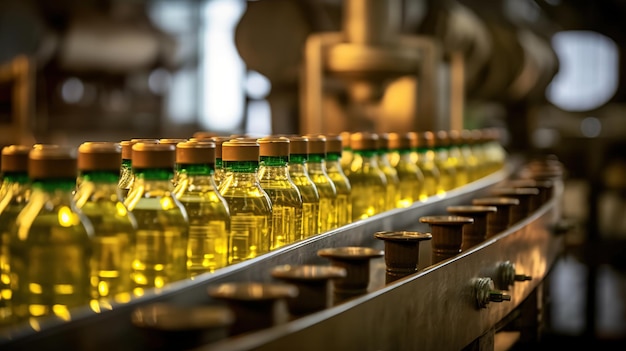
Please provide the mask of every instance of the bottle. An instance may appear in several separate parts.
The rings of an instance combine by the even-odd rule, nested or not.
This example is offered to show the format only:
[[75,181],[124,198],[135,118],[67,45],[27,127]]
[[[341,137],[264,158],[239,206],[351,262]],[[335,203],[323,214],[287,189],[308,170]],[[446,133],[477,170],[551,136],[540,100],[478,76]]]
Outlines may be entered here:
[[327,150],[326,165],[327,174],[333,182],[335,186],[337,194],[337,225],[342,226],[352,222],[352,212],[351,189],[350,183],[347,177],[344,173],[341,164],[343,144],[342,134],[325,134]]
[[440,130],[435,133],[435,156],[434,160],[436,165],[440,172],[440,189],[437,193],[444,193],[455,188],[457,185],[456,181],[457,173],[456,164],[449,154],[450,141],[447,130]]
[[455,182],[455,186],[458,187],[465,185],[469,183],[470,174],[472,170],[468,169],[467,161],[463,155],[461,151],[461,135],[459,130],[450,130],[446,133],[448,133],[449,144],[448,151],[448,155],[450,162],[454,164],[456,172]]
[[319,233],[319,209],[320,197],[316,186],[309,176],[306,163],[309,156],[308,139],[300,136],[289,136],[290,144],[290,161],[288,165],[290,177],[299,190],[303,202],[302,221],[302,237],[296,239],[302,239],[310,237]]
[[137,225],[135,255],[132,262],[131,276],[133,287],[133,295],[142,296],[147,288],[162,288],[167,284],[187,277],[187,251],[189,232],[189,225],[187,213],[184,207],[174,195],[172,180],[174,175],[175,155],[175,147],[171,145],[154,143],[138,142],[132,146],[132,158],[135,180],[123,204],[135,215]]
[[54,145],[46,145],[36,144],[29,153],[28,175],[32,183],[32,192],[28,202],[16,219],[16,225],[10,240],[10,264],[12,271],[14,314],[21,319],[42,317],[53,315],[63,320],[71,320],[70,310],[75,307],[86,306],[90,300],[89,267],[92,251],[93,228],[87,217],[75,206],[73,195],[76,185],[77,170],[76,149]]
[[178,182],[175,191],[176,196],[186,209],[189,223],[189,238],[187,250],[187,271],[190,278],[206,272],[213,272],[227,265],[228,241],[230,230],[230,215],[227,202],[219,192],[213,178],[215,159],[215,143],[210,141],[188,141],[177,144],[176,151],[176,161],[178,177]]
[[31,189],[28,174],[28,154],[31,147],[20,145],[12,145],[2,148],[0,166],[0,171],[3,177],[0,189],[0,326],[9,324],[13,322],[11,280],[10,257],[10,245],[11,231],[14,230],[15,221],[19,213],[25,206],[28,201]]
[[228,260],[229,264],[237,263],[257,256],[270,251],[272,208],[271,200],[265,191],[260,186],[257,174],[259,163],[259,145],[255,140],[237,139],[222,142],[222,152],[223,166],[226,173],[226,177],[218,189],[228,204],[231,218],[231,228],[228,247]]
[[260,164],[258,172],[259,183],[264,191],[268,194],[272,205],[272,230],[270,250],[289,244],[302,237],[302,222],[303,202],[299,190],[290,177],[288,166],[290,152],[289,148],[290,144],[289,139],[285,137],[274,137],[270,136],[258,139],[260,155]]
[[219,188],[225,177],[225,172],[223,168],[222,157],[222,145],[224,141],[228,141],[231,138],[225,137],[216,136],[209,139],[215,143],[215,166],[214,179],[216,184]]
[[319,208],[320,212],[318,228],[321,233],[331,230],[337,227],[337,192],[334,184],[327,173],[325,161],[326,153],[326,137],[319,135],[305,135],[309,140],[309,160],[307,164],[307,168],[310,178],[317,187],[320,198],[320,203]]
[[397,172],[395,168],[391,166],[388,156],[389,151],[388,144],[389,133],[379,133],[378,136],[377,148],[378,166],[385,175],[386,179],[386,187],[385,210],[390,210],[395,208],[399,200],[399,180]]
[[485,142],[483,135],[482,129],[472,129],[471,132],[471,137],[472,141],[471,145],[472,153],[476,156],[478,164],[479,173],[479,177],[483,177],[487,176],[490,172],[490,167],[484,146]]
[[417,146],[415,155],[416,159],[415,163],[421,171],[424,177],[422,191],[419,198],[422,202],[428,198],[437,194],[442,195],[444,191],[441,185],[440,176],[441,178],[440,172],[435,162],[435,136],[433,132],[429,131],[425,131],[416,133],[417,141]]
[[[159,145],[160,144],[172,145],[176,148],[178,143],[184,142],[188,140],[189,139],[181,138],[162,138],[158,140]],[[179,173],[178,175],[178,170],[176,167],[174,170],[174,176],[172,180],[172,182],[175,188],[178,181]]]
[[386,190],[386,178],[383,172],[379,169],[377,159],[378,137],[376,134],[365,132],[352,133],[350,143],[353,154],[353,160],[348,178],[352,187],[352,221],[368,218],[385,210]]
[[134,174],[132,168],[132,147],[135,143],[139,142],[152,143],[157,143],[159,139],[152,139],[136,138],[134,139],[121,141],[120,144],[122,148],[122,159],[120,168],[120,172],[118,186],[121,190],[121,197],[122,201],[125,199],[134,181]]
[[347,176],[350,170],[350,166],[352,162],[353,155],[350,146],[350,132],[345,131],[340,133],[342,144],[341,165],[342,169]]
[[395,207],[400,208],[405,208],[411,206],[414,202],[419,201],[424,181],[424,177],[421,171],[417,165],[413,154],[417,144],[417,135],[413,132],[405,133],[388,133],[388,146],[397,161],[395,167],[399,179],[398,194],[398,200]]
[[472,131],[465,129],[460,132],[460,150],[466,163],[468,171],[468,181],[471,182],[475,181],[481,178],[482,171],[477,157],[473,151],[473,147],[474,140],[472,136]]
[[490,173],[496,172],[500,170],[504,167],[507,154],[501,143],[502,133],[499,128],[492,127],[483,129],[483,134],[485,141],[484,147],[486,156],[490,167]]
[[90,280],[91,300],[125,302],[130,300],[132,288],[131,281],[131,266],[134,253],[137,225],[134,215],[125,207],[119,195],[120,191],[118,187],[119,167],[121,160],[121,147],[118,143],[106,142],[85,142],[78,146],[78,170],[77,189],[73,198],[77,207],[88,217],[94,228],[94,235],[91,240],[93,252],[90,263]]

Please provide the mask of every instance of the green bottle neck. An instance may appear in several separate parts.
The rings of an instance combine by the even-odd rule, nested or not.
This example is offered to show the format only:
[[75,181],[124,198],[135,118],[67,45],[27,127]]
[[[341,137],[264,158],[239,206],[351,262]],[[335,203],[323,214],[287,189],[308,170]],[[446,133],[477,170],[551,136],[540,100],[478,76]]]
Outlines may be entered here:
[[192,176],[209,176],[214,174],[215,166],[212,164],[177,164],[176,169],[179,174],[186,174]]
[[117,184],[119,180],[119,173],[116,171],[110,171],[100,170],[98,171],[84,171],[80,172],[79,177],[82,178],[82,181],[98,183],[112,183]]
[[374,159],[377,155],[377,151],[375,150],[354,150],[353,153],[363,158],[364,159]]
[[259,161],[223,161],[223,167],[227,172],[240,173],[255,173],[258,169],[259,165]]
[[261,167],[265,166],[272,167],[285,167],[289,161],[289,156],[261,156],[260,159],[260,165]]
[[22,184],[26,184],[30,182],[27,172],[5,172],[3,175],[3,181],[13,183]]
[[174,171],[173,168],[151,168],[147,169],[135,169],[134,172],[137,180],[152,181],[168,181],[172,179],[174,175]]
[[222,158],[216,158],[215,160],[215,164],[214,169],[222,169],[223,167],[223,163]]
[[309,157],[309,161],[308,159],[309,164],[318,163],[322,163],[325,159],[325,155],[323,154],[310,154]]
[[60,191],[70,193],[70,194],[75,190],[76,186],[76,178],[60,178],[58,179],[39,179],[33,180],[32,187],[34,189],[50,192]]
[[290,154],[290,164],[300,164],[304,165],[309,159],[308,154]]
[[331,161],[337,161],[337,162],[341,160],[342,153],[329,152],[328,154],[327,152],[326,160],[330,162]]

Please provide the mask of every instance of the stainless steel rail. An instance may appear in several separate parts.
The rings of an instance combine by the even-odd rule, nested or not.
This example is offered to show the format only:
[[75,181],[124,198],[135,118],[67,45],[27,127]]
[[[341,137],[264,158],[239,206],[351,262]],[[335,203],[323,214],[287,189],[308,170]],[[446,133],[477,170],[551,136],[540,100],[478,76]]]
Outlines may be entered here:
[[[384,286],[384,259],[372,260],[371,280],[368,294],[314,314],[266,330],[231,338],[209,345],[207,349],[241,350],[258,348],[272,350],[295,345],[304,350],[320,349],[331,344],[333,348],[358,350],[379,349],[459,349],[480,335],[504,317],[530,293],[547,273],[560,249],[559,239],[550,235],[547,227],[558,218],[559,197],[557,193],[554,198],[528,218],[496,237],[450,260],[430,266],[430,244],[420,246],[420,273]],[[236,281],[273,281],[270,269],[280,264],[328,264],[327,260],[316,255],[321,248],[348,246],[364,246],[382,248],[384,244],[372,236],[376,231],[409,230],[428,232],[429,228],[418,221],[421,216],[446,213],[446,206],[472,203],[472,199],[487,194],[488,189],[507,178],[511,172],[507,169],[452,191],[441,197],[434,197],[405,209],[396,209],[281,248],[256,258],[221,269],[215,273],[199,275],[196,279],[178,282],[125,304],[114,305],[107,309],[102,306],[93,306],[74,311],[71,321],[50,320],[3,330],[0,345],[1,350],[24,349],[138,350],[144,347],[145,339],[140,330],[132,325],[130,315],[136,307],[158,301],[166,301],[187,306],[212,304],[206,290],[209,286]],[[492,276],[497,263],[506,260],[514,262],[522,272],[533,277],[533,281],[517,283],[511,291],[512,302],[492,303],[487,309],[476,309],[472,302],[470,281],[473,277]]]

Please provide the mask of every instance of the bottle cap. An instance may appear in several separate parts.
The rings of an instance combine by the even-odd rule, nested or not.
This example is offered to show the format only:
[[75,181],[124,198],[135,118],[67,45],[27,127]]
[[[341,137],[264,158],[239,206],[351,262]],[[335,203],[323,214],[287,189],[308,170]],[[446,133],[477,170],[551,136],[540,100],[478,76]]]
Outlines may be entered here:
[[342,140],[342,147],[345,148],[350,148],[350,137],[351,133],[347,131],[344,131],[340,133]]
[[377,149],[381,151],[388,151],[389,147],[388,148],[389,137],[389,133],[377,133],[378,137],[377,145]]
[[222,157],[222,143],[231,139],[230,137],[218,136],[209,139],[215,143],[215,155],[216,159],[221,159]]
[[327,153],[341,153],[343,148],[343,138],[341,134],[324,134],[324,135],[326,139],[326,149]]
[[128,160],[132,159],[132,146],[136,143],[140,142],[149,143],[158,143],[158,139],[140,138],[133,138],[135,139],[121,141],[120,144],[122,147],[122,159],[124,159]]
[[322,135],[317,135],[309,134],[304,136],[309,139],[309,154],[323,154],[325,155],[327,151],[326,141],[326,137]]
[[77,178],[77,164],[76,151],[74,148],[50,144],[35,144],[29,153],[28,170],[29,178],[34,180],[41,179]]
[[10,145],[2,148],[1,158],[0,165],[0,172],[27,172],[28,168],[28,157],[31,147],[26,146],[22,145]]
[[121,151],[122,147],[119,143],[111,142],[83,142],[78,149],[78,169],[82,171],[103,170],[119,171],[122,157]]
[[438,147],[445,147],[450,145],[450,139],[448,131],[444,130],[440,130],[435,133],[435,145]]
[[178,143],[187,141],[189,139],[181,138],[163,138],[158,140],[160,144],[165,144],[172,145],[176,146]]
[[388,149],[409,149],[417,147],[417,135],[415,132],[399,133],[392,132],[388,134]]
[[192,134],[192,138],[199,139],[208,139],[213,137],[217,137],[220,135],[216,133],[208,131],[197,131]]
[[282,137],[277,137],[271,136],[258,139],[257,142],[259,145],[259,152],[260,156],[289,156],[290,152],[290,142],[288,138]]
[[425,132],[421,132],[417,133],[417,144],[418,148],[434,148],[435,146],[435,136],[433,132],[429,131],[423,131]]
[[202,140],[200,141],[189,141],[178,143],[176,147],[176,164],[215,164],[215,143],[207,140]]
[[255,140],[241,139],[232,139],[222,143],[222,157],[223,161],[259,161],[259,144]]
[[305,137],[301,136],[291,136],[289,137],[290,143],[290,154],[308,155],[309,151],[309,139]]
[[450,141],[450,145],[454,145],[457,146],[463,143],[461,132],[462,131],[456,130],[449,130],[448,132],[448,136]]
[[359,132],[351,134],[350,139],[350,146],[352,150],[373,151],[377,150],[378,146],[378,140],[379,138],[377,134],[368,132]]
[[162,144],[147,142],[138,142],[133,145],[132,150],[132,156],[133,168],[173,168],[175,164],[175,145]]

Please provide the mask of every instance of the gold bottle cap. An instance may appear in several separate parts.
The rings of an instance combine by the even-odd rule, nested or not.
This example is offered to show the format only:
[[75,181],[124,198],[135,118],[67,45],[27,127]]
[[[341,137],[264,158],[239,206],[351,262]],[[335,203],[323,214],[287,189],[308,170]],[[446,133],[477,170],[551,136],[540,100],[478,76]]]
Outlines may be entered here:
[[449,130],[448,133],[448,137],[450,141],[450,145],[453,145],[458,146],[458,145],[462,144],[462,140],[461,131],[457,130]]
[[215,164],[215,143],[211,141],[203,140],[201,141],[188,141],[177,144],[176,149],[176,164]]
[[259,152],[260,156],[289,156],[290,152],[290,142],[288,138],[284,137],[277,137],[271,136],[258,139],[257,142],[259,145]]
[[32,148],[24,145],[10,145],[2,148],[1,158],[0,165],[0,172],[27,172],[28,166],[29,153]]
[[389,149],[388,145],[389,141],[389,133],[385,133],[377,133],[378,137],[377,146],[378,144],[378,150],[387,150]]
[[222,157],[223,161],[252,161],[259,162],[259,144],[255,140],[241,139],[232,139],[222,143]]
[[326,139],[326,149],[327,153],[341,153],[343,149],[343,138],[341,134],[336,134],[330,133],[328,134],[324,134],[324,135]]
[[74,148],[50,144],[35,144],[29,153],[28,170],[29,178],[34,180],[41,179],[77,178],[77,164],[76,151]]
[[217,137],[220,135],[216,133],[208,131],[197,131],[192,134],[192,136],[193,138],[198,139],[208,139],[213,137]]
[[222,157],[222,143],[231,139],[230,137],[221,136],[217,136],[209,139],[215,143],[215,151],[216,159],[221,159]]
[[475,144],[474,143],[475,141],[472,132],[473,131],[468,129],[464,129],[459,133],[461,133],[461,137],[462,143],[469,145]]
[[472,142],[476,144],[480,144],[484,142],[483,133],[480,129],[473,129],[475,130],[471,130],[471,137],[473,141]]
[[350,137],[351,133],[347,131],[344,131],[340,133],[340,135],[342,139],[342,148],[350,148]]
[[122,155],[121,151],[122,147],[119,143],[111,142],[83,142],[78,148],[78,158],[77,162],[79,170],[84,171],[104,170],[119,171],[121,163]]
[[445,147],[450,145],[450,139],[448,131],[444,130],[440,130],[435,133],[435,145],[438,147]]
[[149,143],[158,143],[158,139],[140,138],[136,138],[134,139],[121,141],[120,144],[122,147],[122,159],[124,159],[128,160],[132,159],[132,146],[136,143],[140,142]]
[[165,144],[172,145],[176,146],[178,143],[188,141],[188,139],[182,138],[162,138],[158,140],[160,144]]
[[351,134],[350,139],[350,146],[352,150],[359,150],[363,151],[367,150],[370,151],[374,151],[378,149],[378,140],[379,138],[377,134],[368,132],[359,132]]
[[393,132],[388,134],[388,149],[411,149],[417,147],[417,135],[415,132],[399,133]]
[[132,164],[133,168],[173,168],[175,164],[175,145],[139,142],[133,145],[132,150]]
[[304,136],[309,139],[309,154],[323,154],[325,155],[327,151],[326,141],[326,137],[324,135],[318,134],[308,134]]
[[417,135],[417,144],[418,148],[434,148],[435,146],[435,134],[431,131],[425,131],[423,132],[418,132]]
[[309,139],[305,137],[301,136],[291,136],[289,137],[290,143],[290,154],[307,155],[308,155],[309,151]]

